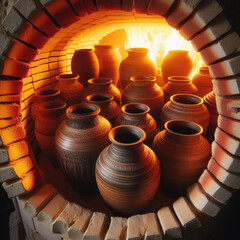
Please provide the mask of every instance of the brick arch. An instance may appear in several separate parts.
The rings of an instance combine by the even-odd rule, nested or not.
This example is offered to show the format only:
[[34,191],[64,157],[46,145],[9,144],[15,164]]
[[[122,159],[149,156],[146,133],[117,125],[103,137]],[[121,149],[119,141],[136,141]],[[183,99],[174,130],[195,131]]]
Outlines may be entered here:
[[[14,6],[2,23],[2,27],[5,32],[0,35],[2,44],[1,49],[1,84],[6,84],[5,93],[0,89],[2,100],[0,104],[1,109],[0,114],[1,141],[4,148],[1,149],[1,180],[6,191],[10,197],[20,196],[24,193],[24,197],[19,197],[19,204],[22,214],[31,219],[37,216],[38,211],[42,210],[37,220],[51,221],[55,219],[55,232],[58,228],[57,225],[65,224],[69,227],[68,232],[72,237],[77,231],[64,217],[69,211],[80,211],[78,207],[68,202],[58,194],[55,189],[48,185],[42,185],[40,174],[26,136],[26,132],[21,122],[21,115],[28,114],[23,111],[24,107],[19,104],[19,97],[23,89],[23,78],[33,84],[32,79],[28,79],[30,66],[34,66],[36,59],[45,59],[41,56],[60,57],[54,55],[55,50],[59,48],[58,44],[69,31],[73,31],[77,23],[92,13],[104,12],[110,10],[164,16],[171,27],[178,29],[186,40],[190,40],[195,49],[199,51],[205,63],[209,66],[210,72],[214,80],[214,93],[216,94],[217,108],[220,115],[218,119],[218,128],[215,134],[215,141],[212,145],[212,157],[207,168],[199,179],[199,183],[195,183],[190,189],[187,197],[179,198],[173,206],[173,211],[169,208],[160,209],[158,216],[164,236],[175,234],[179,237],[182,230],[198,229],[204,222],[193,209],[210,218],[215,217],[232,195],[232,189],[239,189],[240,185],[238,156],[239,134],[235,129],[239,129],[238,98],[233,96],[239,95],[239,48],[240,44],[238,35],[233,31],[216,0],[207,1],[147,0],[142,1],[122,0],[114,1],[99,0],[93,1],[81,0],[47,0],[29,1],[19,0]],[[149,236],[153,235],[145,223],[146,219],[156,220],[156,214],[145,216],[135,216],[128,220],[128,233],[130,234],[134,221],[139,221]],[[89,213],[89,221],[92,216],[88,229],[90,231],[95,219],[102,219],[102,227],[107,223],[106,217],[98,213]],[[49,220],[48,212],[51,204],[60,203],[58,215]],[[37,207],[33,203],[40,193],[44,193],[42,201],[46,204]],[[111,223],[108,233],[109,235],[114,225],[115,218]],[[172,226],[165,220],[166,216],[172,219]],[[182,207],[185,211],[188,219],[181,212]],[[25,195],[35,189],[35,193],[25,196]],[[40,49],[49,49],[48,54]],[[59,51],[64,51],[64,43]],[[161,235],[160,231],[154,234]],[[214,185],[214,190],[210,187]],[[40,185],[40,189],[36,188]]]

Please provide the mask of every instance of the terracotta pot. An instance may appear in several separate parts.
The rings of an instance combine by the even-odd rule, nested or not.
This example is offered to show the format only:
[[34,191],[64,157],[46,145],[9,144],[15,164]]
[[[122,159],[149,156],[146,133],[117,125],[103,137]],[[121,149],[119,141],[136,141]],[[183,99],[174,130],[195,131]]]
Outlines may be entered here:
[[124,105],[122,108],[122,113],[117,119],[115,122],[115,126],[122,125],[132,125],[137,126],[144,130],[146,134],[146,137],[144,141],[144,144],[148,145],[149,147],[152,146],[153,137],[154,138],[158,131],[157,125],[154,119],[149,113],[150,109],[147,105],[139,103],[131,103]]
[[95,53],[98,59],[99,63],[99,77],[104,77],[111,78],[113,81],[113,83],[116,87],[118,82],[119,76],[119,68],[121,61],[121,56],[118,50],[118,49],[111,45],[94,45],[95,51]]
[[156,135],[153,142],[153,149],[159,158],[162,169],[162,185],[166,192],[172,195],[176,195],[183,194],[187,188],[196,181],[197,181],[203,170],[207,165],[208,161],[211,156],[211,149],[210,145],[206,139],[201,136],[202,132],[202,127],[195,123],[188,121],[177,120],[168,121],[165,125],[165,129]]
[[88,95],[86,98],[88,102],[96,105],[100,107],[100,115],[104,117],[113,125],[116,119],[119,115],[121,113],[121,109],[119,105],[116,103],[111,95],[101,94],[91,94],[93,95]]
[[65,102],[66,102],[68,107],[69,106],[79,103],[80,103],[83,90],[83,86],[78,81],[79,75],[77,74],[61,74],[55,77],[58,81],[58,83],[55,87],[55,88],[60,90],[61,94],[60,94]]
[[211,76],[209,73],[209,71],[208,67],[200,67],[199,71],[196,73],[192,79],[192,83],[196,86],[198,90],[197,94],[198,96],[203,97],[210,92],[213,91],[212,77]]
[[76,49],[72,59],[71,64],[72,73],[74,74],[78,74],[79,76],[79,81],[85,88],[87,85],[88,78],[89,79],[98,77],[99,73],[99,65],[98,60],[93,50],[94,49],[78,49],[77,51]]
[[168,78],[171,76],[184,76],[188,77],[191,73],[193,66],[193,65],[192,61],[188,53],[188,51],[184,50],[170,50],[166,56],[164,58],[162,62],[161,67],[163,79],[165,84],[168,82]]
[[93,78],[88,80],[88,85],[83,94],[83,96],[85,99],[87,95],[96,94],[107,94],[113,96],[115,102],[117,102],[117,104],[121,105],[122,99],[121,94],[119,90],[116,86],[112,84],[112,79],[108,78]]
[[66,111],[66,103],[60,100],[56,100],[51,102],[46,102],[39,105],[39,114],[37,118],[36,117],[35,128],[35,133],[36,139],[41,150],[43,154],[47,156],[54,166],[57,167],[58,165],[56,159],[55,147],[54,138],[56,130],[61,121],[63,121],[66,117],[65,113]]
[[203,99],[198,96],[189,94],[176,94],[171,97],[169,102],[165,104],[162,110],[161,115],[161,124],[164,125],[167,121],[177,119],[182,120],[186,120],[194,122],[198,124],[203,128],[203,132],[202,135],[204,136],[206,133],[208,129],[209,123],[209,114],[208,110],[204,104],[203,103]]
[[54,89],[51,88],[47,89],[41,89],[36,91],[35,93],[35,97],[34,102],[31,108],[31,112],[33,120],[35,121],[36,118],[39,114],[39,105],[43,103],[52,102],[50,101],[60,100],[60,91],[58,89]]
[[126,58],[121,62],[119,71],[122,88],[124,90],[127,85],[131,82],[130,79],[132,76],[141,75],[147,75],[156,76],[156,66],[154,62],[147,56],[149,50],[146,48],[131,48],[127,50],[128,52],[128,57]]
[[69,180],[73,187],[81,194],[88,194],[94,192],[96,189],[95,174],[95,166],[98,155],[109,143],[108,137],[108,133],[111,128],[111,125],[107,119],[99,115],[100,109],[98,106],[88,103],[83,103],[70,106],[66,111],[67,119],[62,122],[57,129],[55,137],[56,151],[60,167],[63,172]]
[[217,122],[218,114],[216,107],[216,103],[215,94],[212,92],[210,92],[210,93],[205,96],[204,95],[203,101],[204,99],[204,103],[208,110],[210,115],[209,127],[206,136],[206,140],[207,138],[209,142],[212,142],[214,140],[214,136],[215,130],[217,126]]
[[172,76],[168,78],[168,80],[167,84],[163,87],[165,103],[169,101],[171,96],[175,94],[181,93],[196,94],[198,90],[197,91],[197,87],[193,84],[192,83],[190,78],[183,76]]
[[111,144],[102,151],[98,158],[96,165],[96,178],[98,187],[101,194],[105,201],[115,210],[126,215],[136,213],[144,209],[153,198],[158,188],[160,177],[160,167],[158,159],[155,154],[150,148],[143,144],[145,138],[145,134],[143,130],[135,126],[119,126],[112,129],[109,133],[109,137]]
[[162,89],[155,83],[156,79],[155,77],[151,76],[135,76],[131,77],[131,83],[125,88],[122,96],[123,100],[123,104],[132,103],[141,103],[145,104],[150,107],[150,112],[149,110],[150,115],[154,118],[157,123],[159,123],[159,121],[160,113],[164,103],[164,95]]

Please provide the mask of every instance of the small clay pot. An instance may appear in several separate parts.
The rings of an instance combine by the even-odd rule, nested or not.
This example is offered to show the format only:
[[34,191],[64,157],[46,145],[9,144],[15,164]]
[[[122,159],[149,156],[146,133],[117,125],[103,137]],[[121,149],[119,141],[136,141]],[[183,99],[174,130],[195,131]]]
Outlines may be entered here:
[[122,125],[130,125],[137,126],[144,130],[146,134],[146,137],[144,141],[144,144],[148,145],[149,147],[152,146],[153,137],[154,138],[158,131],[157,125],[155,120],[154,119],[149,113],[150,109],[147,105],[140,103],[128,103],[130,104],[125,104],[122,108],[122,113],[117,119],[115,122],[115,126]]
[[194,122],[200,125],[203,129],[203,137],[207,132],[209,124],[209,114],[208,110],[204,104],[203,103],[203,99],[198,96],[190,94],[176,94],[172,96],[171,95],[170,101],[164,105],[163,109],[162,110],[160,120],[161,118],[161,125],[163,126],[167,121],[177,119],[182,120],[186,120]]
[[79,104],[73,105],[68,108],[66,113],[67,117],[59,126],[56,132],[55,137],[56,151],[59,164],[61,169],[75,189],[81,194],[88,194],[92,193],[96,190],[95,171],[95,166],[97,158],[101,151],[109,144],[108,133],[111,128],[111,125],[109,121],[103,117],[99,115],[100,109],[98,106],[88,103]]
[[202,127],[195,123],[188,121],[177,120],[168,121],[165,125],[165,130],[158,133],[154,139],[153,144],[153,149],[156,154],[159,158],[162,169],[162,185],[165,191],[169,194],[174,196],[184,194],[187,188],[196,181],[197,181],[207,164],[211,156],[211,148],[209,143],[202,135]]
[[160,179],[160,167],[158,159],[155,154],[150,148],[143,144],[145,138],[145,134],[143,130],[135,126],[128,126],[124,125],[122,126],[118,126],[112,129],[109,133],[109,137],[111,144],[102,151],[98,158],[96,165],[96,179],[99,190],[104,200],[115,210],[125,215],[130,215],[138,212],[144,209],[152,199],[157,191]]
[[101,94],[91,94],[93,95],[88,95],[86,98],[88,102],[96,105],[100,107],[100,115],[104,117],[113,125],[116,119],[119,115],[121,113],[121,109],[119,105],[116,103],[111,95]]

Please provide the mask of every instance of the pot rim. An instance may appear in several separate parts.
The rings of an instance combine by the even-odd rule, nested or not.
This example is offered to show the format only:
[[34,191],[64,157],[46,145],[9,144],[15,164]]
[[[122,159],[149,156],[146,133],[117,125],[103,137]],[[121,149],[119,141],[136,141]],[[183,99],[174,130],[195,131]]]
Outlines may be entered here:
[[66,108],[67,105],[66,102],[65,102],[61,100],[55,100],[53,101],[45,102],[39,105],[39,109],[42,111],[46,112],[53,111],[53,110],[56,111]]
[[[105,103],[113,101],[113,96],[108,94],[101,94],[95,93],[97,94],[92,94],[87,96],[86,98],[89,103],[97,104],[100,103]],[[93,97],[98,97],[102,98],[100,97],[104,98],[105,96],[105,99],[103,100],[92,100]]]
[[[178,93],[180,94],[175,94],[170,97],[170,101],[175,102],[173,103],[179,105],[184,106],[200,106],[204,103],[203,98],[200,97],[196,95],[192,94]],[[199,101],[195,103],[194,102],[192,103],[182,103],[177,101],[177,100],[182,97],[184,99],[195,99]]]
[[116,49],[116,47],[114,45],[106,44],[107,45],[103,44],[98,44],[94,45],[94,47],[96,51],[96,48],[107,49]]
[[35,92],[35,96],[43,98],[49,98],[47,97],[58,96],[56,95],[60,94],[60,90],[59,89],[49,88],[47,89],[40,89]]
[[173,49],[168,51],[170,53],[174,53],[172,52],[177,53],[189,53],[189,50],[179,49],[174,49],[176,50]]
[[58,80],[66,80],[66,81],[70,80],[74,80],[79,78],[79,75],[78,74],[70,73],[63,73],[56,76],[57,81]]
[[149,49],[148,48],[140,47],[131,47],[133,48],[129,48],[128,47],[127,52],[132,53],[148,53],[149,51]]
[[75,52],[92,52],[93,50],[94,49],[87,48],[85,49],[76,49]]
[[100,77],[96,78],[91,78],[88,80],[88,84],[92,84],[103,85],[110,84],[114,81],[110,78],[104,77]]
[[[150,109],[146,104],[140,103],[128,103],[124,105],[123,105],[121,109],[122,109],[122,112],[128,115],[133,116],[145,115],[145,114],[149,113]],[[133,107],[133,109],[136,107],[138,107],[139,110],[144,110],[141,112],[134,113],[132,112],[128,112],[127,109],[128,108],[130,107]]]
[[156,81],[156,77],[155,76],[147,75],[136,75],[131,77],[130,76],[130,80],[133,82],[154,82]]
[[168,81],[175,82],[191,82],[191,78],[190,78],[186,76],[169,76],[168,79]]

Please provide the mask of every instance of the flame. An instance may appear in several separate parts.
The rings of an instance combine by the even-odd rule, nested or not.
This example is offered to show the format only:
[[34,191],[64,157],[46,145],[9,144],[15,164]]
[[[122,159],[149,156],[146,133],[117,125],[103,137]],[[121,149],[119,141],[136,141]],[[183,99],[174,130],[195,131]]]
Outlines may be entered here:
[[170,27],[166,24],[154,25],[152,26],[148,24],[144,26],[142,25],[136,25],[128,26],[124,28],[127,36],[127,40],[125,43],[125,49],[136,47],[144,47],[149,49],[148,56],[156,63],[158,70],[158,74],[162,73],[160,67],[164,57],[166,56],[169,50],[188,50],[193,63],[193,69],[190,78],[194,77],[193,76],[203,64],[203,61],[200,54],[196,52],[192,45],[181,36],[178,31]]

